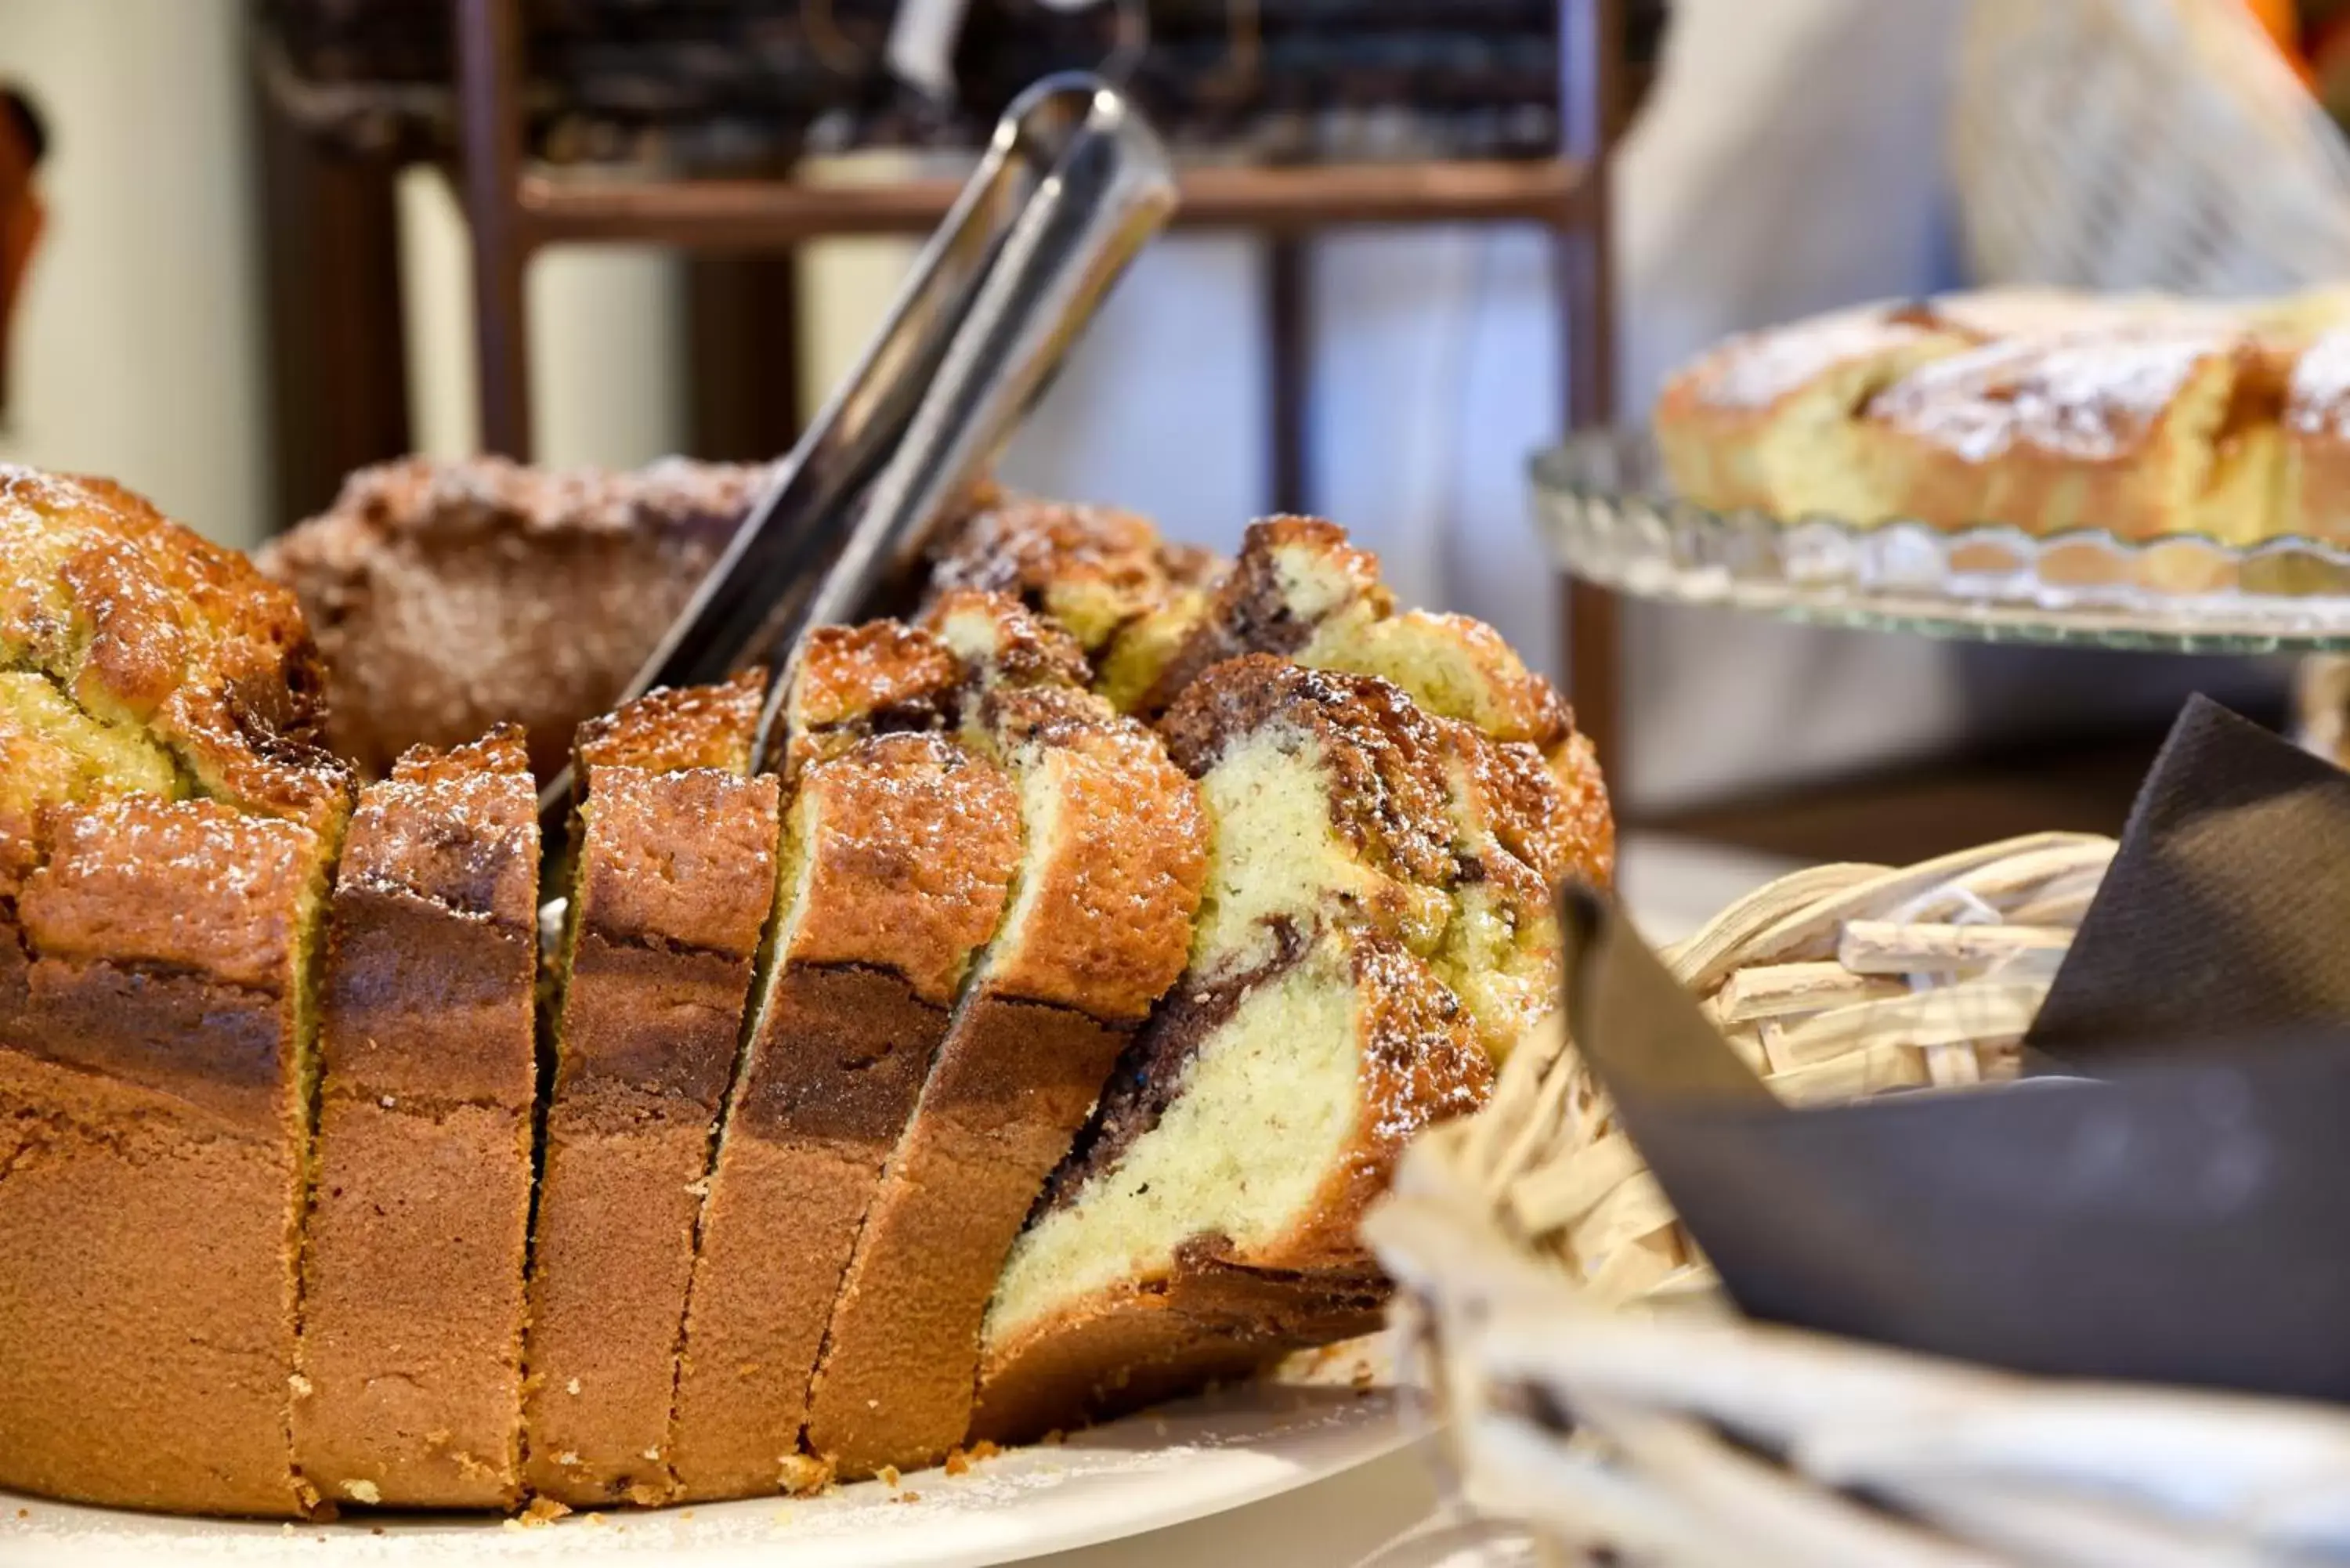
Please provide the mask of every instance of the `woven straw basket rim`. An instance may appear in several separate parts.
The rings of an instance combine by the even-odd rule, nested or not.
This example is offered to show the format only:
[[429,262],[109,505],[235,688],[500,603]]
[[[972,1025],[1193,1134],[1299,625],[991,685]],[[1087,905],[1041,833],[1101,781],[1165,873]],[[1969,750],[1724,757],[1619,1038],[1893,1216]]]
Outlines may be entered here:
[[[1555,1034],[1513,1054],[1486,1109],[1415,1144],[1366,1231],[1399,1287],[1396,1312],[1442,1415],[1463,1505],[1479,1516],[1518,1521],[1560,1549],[1612,1551],[1626,1563],[1965,1565],[2293,1563],[2350,1559],[2350,1414],[2291,1401],[2039,1379],[1743,1321],[1730,1309],[1576,1054]],[[1903,868],[1837,865],[1796,873],[1742,899],[1665,958],[1735,1046],[1785,1100],[1806,1102],[2002,1077],[2115,849],[2110,839],[2044,833]]]

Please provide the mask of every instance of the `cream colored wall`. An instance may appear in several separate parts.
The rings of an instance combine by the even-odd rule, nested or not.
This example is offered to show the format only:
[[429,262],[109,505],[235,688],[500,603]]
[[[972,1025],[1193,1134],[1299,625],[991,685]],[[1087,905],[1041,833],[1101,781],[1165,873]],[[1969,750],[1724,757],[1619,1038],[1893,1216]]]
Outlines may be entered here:
[[[536,452],[545,463],[630,466],[680,450],[687,438],[681,269],[673,255],[651,247],[600,247],[549,250],[532,265],[529,282]],[[403,176],[399,192],[404,301],[408,310],[412,430],[419,451],[449,457],[473,450],[477,426],[467,234],[452,190],[438,171],[415,168]],[[811,247],[802,275],[803,356],[797,370],[804,407],[814,408],[838,380],[886,310],[916,250],[912,241],[876,239],[833,242]],[[830,161],[813,168],[810,177],[851,181],[899,178],[907,165],[901,158],[876,156]]]
[[[650,246],[549,251],[534,264],[528,279],[536,456],[546,463],[633,466],[678,450],[683,444],[686,393],[682,356],[681,273],[673,257]],[[412,436],[418,450],[441,456],[466,455],[476,447],[478,422],[469,272],[470,238],[453,192],[439,171],[417,167],[403,173],[399,191],[403,298],[408,312]]]
[[51,210],[48,234],[21,301],[8,409],[0,431],[0,459],[114,475],[216,538],[242,545],[265,526],[266,457],[258,261],[251,207],[255,196],[242,42],[242,0],[0,0],[0,77],[22,83],[39,99],[53,135],[44,178]]

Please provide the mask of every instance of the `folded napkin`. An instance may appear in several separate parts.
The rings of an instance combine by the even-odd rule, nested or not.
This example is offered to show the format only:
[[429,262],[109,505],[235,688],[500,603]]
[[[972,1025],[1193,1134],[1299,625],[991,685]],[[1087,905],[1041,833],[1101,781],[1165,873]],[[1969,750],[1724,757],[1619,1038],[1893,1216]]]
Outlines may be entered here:
[[1854,1105],[1782,1108],[1613,908],[1588,890],[1567,893],[1569,1026],[1651,1168],[1735,1300],[1750,1315],[2035,1372],[2187,1383],[2350,1400],[2350,777],[2199,698],[2184,711],[2141,792],[2120,846],[2029,1039],[2031,1076],[2012,1085],[1893,1096]]

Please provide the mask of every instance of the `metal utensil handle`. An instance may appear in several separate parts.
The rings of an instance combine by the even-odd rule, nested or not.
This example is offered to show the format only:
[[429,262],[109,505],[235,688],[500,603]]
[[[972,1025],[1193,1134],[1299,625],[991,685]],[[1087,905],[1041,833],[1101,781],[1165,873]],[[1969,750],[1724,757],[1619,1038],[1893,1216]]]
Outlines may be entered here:
[[[900,441],[1013,228],[1059,162],[1092,98],[1094,84],[1055,78],[1025,94],[999,121],[978,167],[915,263],[879,329],[847,376],[827,400],[692,597],[615,701],[625,702],[658,686],[692,685],[722,678],[780,647],[806,621],[788,613],[795,600],[805,602],[813,575],[839,543],[850,500],[872,481]],[[559,837],[574,784],[568,766],[540,794],[542,824]]]
[[794,604],[785,631],[791,652],[761,718],[758,755],[767,756],[778,740],[799,639],[809,628],[852,619],[880,587],[908,572],[940,510],[972,483],[1046,388],[1092,313],[1142,246],[1166,224],[1179,200],[1171,162],[1160,140],[1117,91],[1088,77],[1047,78],[1020,101],[1066,109],[1083,92],[1083,110],[1054,167],[1018,216],[892,457],[866,499],[850,536],[814,594]]

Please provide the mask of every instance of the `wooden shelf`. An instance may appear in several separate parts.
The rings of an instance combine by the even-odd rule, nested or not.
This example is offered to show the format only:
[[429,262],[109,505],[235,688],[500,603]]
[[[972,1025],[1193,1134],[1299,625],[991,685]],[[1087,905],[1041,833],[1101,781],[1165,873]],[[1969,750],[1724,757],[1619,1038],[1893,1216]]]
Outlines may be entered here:
[[[708,249],[775,247],[832,235],[927,234],[941,221],[961,188],[961,180],[926,179],[868,186],[735,181],[656,182],[573,182],[531,174],[520,181],[518,218],[527,244],[647,242]],[[1509,162],[1435,162],[1277,168],[1204,167],[1183,173],[1177,224],[1295,234],[1343,225],[1523,221],[1562,227],[1580,218],[1586,182],[1580,163],[1555,159]]]

